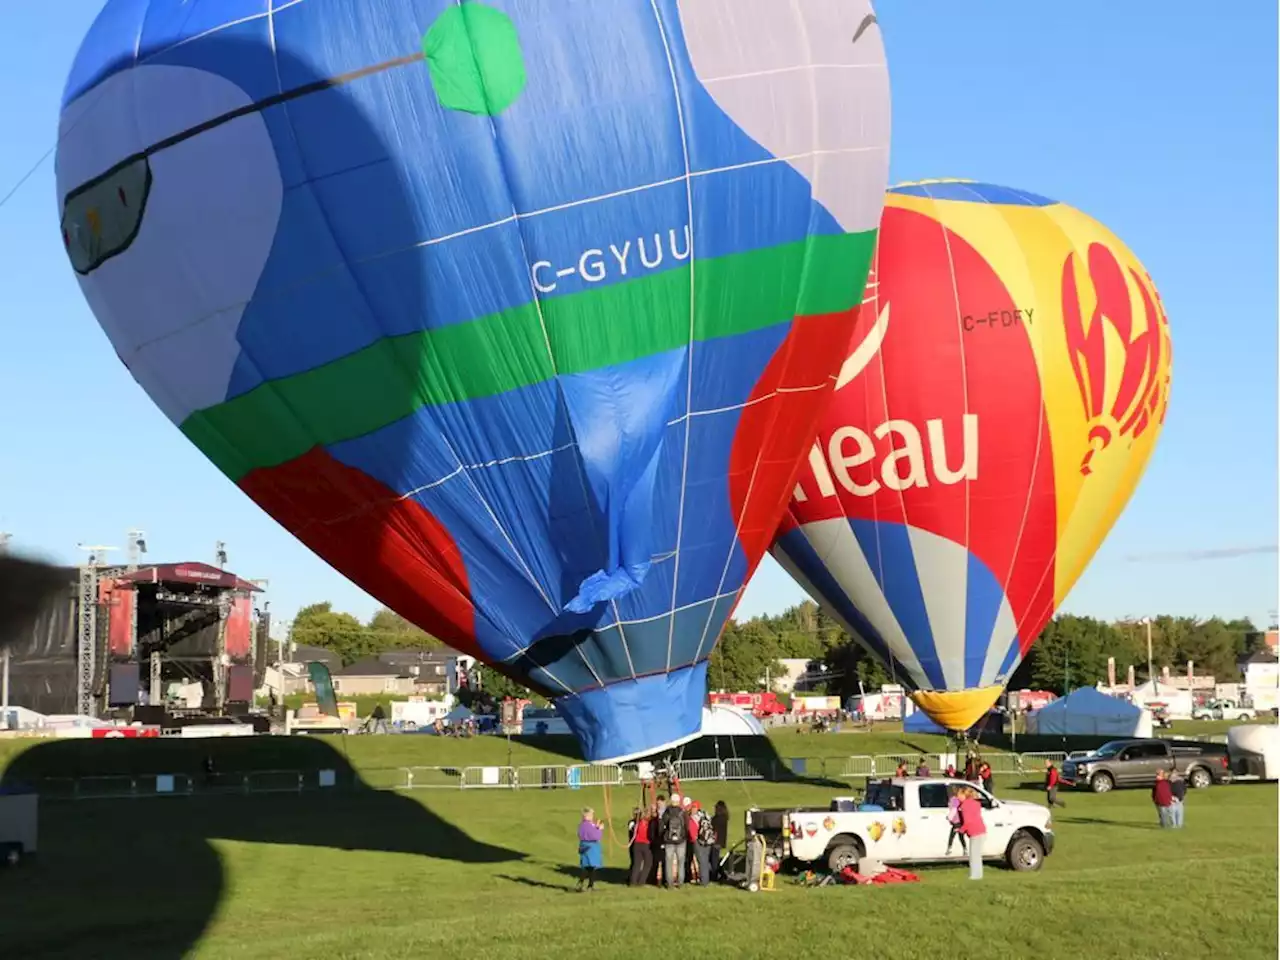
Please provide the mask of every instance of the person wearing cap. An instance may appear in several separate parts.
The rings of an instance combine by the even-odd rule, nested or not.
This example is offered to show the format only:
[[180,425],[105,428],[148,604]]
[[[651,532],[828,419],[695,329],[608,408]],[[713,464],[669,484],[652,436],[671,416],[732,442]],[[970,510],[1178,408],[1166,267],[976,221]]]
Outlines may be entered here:
[[664,873],[668,889],[681,886],[686,872],[688,836],[688,819],[685,808],[687,799],[673,793],[670,803],[662,817],[660,833],[664,847]]

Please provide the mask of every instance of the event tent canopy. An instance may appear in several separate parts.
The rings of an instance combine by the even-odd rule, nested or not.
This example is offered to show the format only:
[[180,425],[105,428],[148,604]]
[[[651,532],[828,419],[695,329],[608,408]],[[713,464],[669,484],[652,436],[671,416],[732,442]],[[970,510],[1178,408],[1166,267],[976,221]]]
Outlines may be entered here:
[[1150,712],[1119,699],[1102,693],[1091,687],[1084,687],[1029,714],[1027,718],[1027,730],[1028,734],[1053,735],[1076,735],[1143,738],[1152,736],[1152,720]]

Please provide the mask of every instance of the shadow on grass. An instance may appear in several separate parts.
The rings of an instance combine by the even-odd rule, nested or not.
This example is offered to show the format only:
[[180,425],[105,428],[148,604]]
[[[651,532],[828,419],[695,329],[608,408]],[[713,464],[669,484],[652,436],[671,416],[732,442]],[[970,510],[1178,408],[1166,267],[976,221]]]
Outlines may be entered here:
[[528,887],[565,892],[574,892],[576,884],[556,884],[525,877],[516,876],[505,874],[497,874],[496,878],[502,880],[523,885]]
[[1055,823],[1078,825],[1096,825],[1145,830],[1156,830],[1163,829],[1156,823],[1150,823],[1114,820],[1091,817],[1072,817],[1060,815],[1055,815]]
[[[627,886],[629,879],[629,869],[620,867],[604,867],[596,869],[596,884],[619,886]],[[581,875],[581,869],[575,865],[560,864],[555,868],[556,872],[563,876],[573,879],[575,883]]]
[[[24,958],[77,957],[179,958],[189,953],[217,911],[228,885],[214,840],[408,854],[464,863],[500,864],[524,859],[521,853],[479,842],[408,797],[366,788],[342,755],[326,744],[312,740],[307,748],[318,768],[334,770],[339,788],[265,794],[207,793],[185,796],[41,802],[37,855],[13,871],[0,871],[0,899],[5,914],[4,955]],[[42,772],[59,767],[58,754],[73,743],[53,742],[26,750],[5,772],[0,787],[38,786]]]

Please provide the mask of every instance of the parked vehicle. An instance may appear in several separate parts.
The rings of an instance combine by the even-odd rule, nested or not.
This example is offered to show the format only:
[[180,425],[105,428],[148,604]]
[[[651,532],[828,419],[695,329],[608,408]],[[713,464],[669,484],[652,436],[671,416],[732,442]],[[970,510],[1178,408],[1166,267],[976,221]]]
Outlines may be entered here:
[[1226,745],[1191,741],[1171,741],[1156,739],[1131,740],[1111,741],[1084,756],[1070,758],[1063,763],[1062,778],[1077,787],[1086,787],[1097,793],[1105,793],[1117,787],[1149,786],[1155,782],[1159,770],[1178,771],[1184,774],[1192,788],[1201,789],[1213,784],[1229,782],[1231,775]]
[[708,694],[708,703],[731,706],[750,712],[758,719],[787,713],[787,706],[780,701],[774,692],[754,692],[714,693]]
[[869,782],[863,800],[837,796],[827,808],[748,809],[747,834],[764,838],[768,852],[780,860],[819,865],[835,873],[868,857],[887,864],[964,860],[965,856],[958,839],[947,853],[952,826],[947,819],[951,787],[966,786],[978,792],[987,829],[984,851],[985,860],[1005,860],[1014,871],[1037,871],[1055,846],[1050,811],[1036,803],[998,799],[966,782],[943,778],[896,778]]
[[1274,724],[1249,724],[1235,727],[1228,731],[1228,753],[1233,777],[1237,779],[1280,780],[1280,727]]
[[1252,708],[1227,699],[1219,699],[1211,701],[1195,709],[1192,714],[1192,718],[1196,720],[1232,720],[1244,722],[1254,719],[1256,714]]

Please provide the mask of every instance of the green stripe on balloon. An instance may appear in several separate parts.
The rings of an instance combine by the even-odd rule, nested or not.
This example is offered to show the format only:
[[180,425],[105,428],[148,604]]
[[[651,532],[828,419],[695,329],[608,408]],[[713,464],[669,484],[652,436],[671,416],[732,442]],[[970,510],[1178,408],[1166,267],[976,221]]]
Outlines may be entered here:
[[[226,474],[237,481],[252,469],[286,463],[319,444],[331,444],[367,434],[427,406],[454,403],[500,394],[552,378],[629,362],[688,344],[691,268],[687,265],[666,272],[540,302],[555,361],[553,370],[536,305],[530,304],[451,326],[383,339],[360,351],[310,371],[266,383],[243,395],[190,416],[182,425],[183,432]],[[861,301],[876,234],[871,232],[811,237],[806,241],[696,262],[695,340],[702,341],[748,333],[802,317],[846,311]]]

